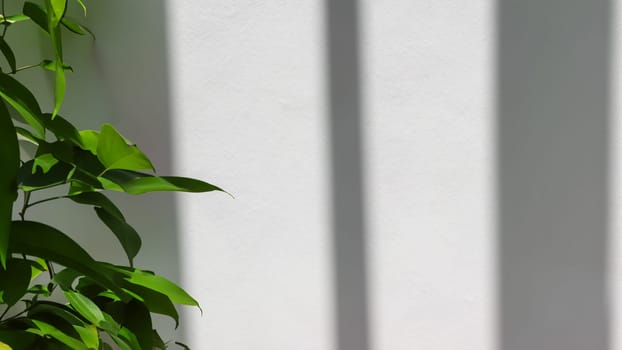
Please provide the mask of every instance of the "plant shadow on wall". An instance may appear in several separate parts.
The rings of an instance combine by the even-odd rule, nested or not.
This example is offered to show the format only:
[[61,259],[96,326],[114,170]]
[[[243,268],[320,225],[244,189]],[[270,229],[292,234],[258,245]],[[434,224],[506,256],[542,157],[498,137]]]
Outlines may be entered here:
[[[3,168],[0,174],[0,303],[0,349],[111,349],[113,345],[122,349],[165,349],[171,343],[165,343],[152,326],[152,313],[168,316],[178,324],[179,318],[175,304],[199,306],[197,302],[181,288],[163,277],[135,267],[133,261],[141,247],[141,238],[128,222],[123,214],[104,193],[114,191],[135,195],[157,191],[204,192],[222,190],[214,185],[195,179],[170,176],[157,176],[149,158],[111,125],[105,123],[100,130],[79,130],[67,119],[59,114],[65,95],[65,75],[73,69],[63,58],[62,34],[71,33],[87,37],[93,34],[88,29],[65,16],[67,0],[45,0],[41,3],[24,1],[22,13],[6,14],[4,0],[0,0],[2,6],[0,48],[6,62],[0,74],[0,162]],[[128,265],[122,266],[96,260],[68,235],[44,223],[31,220],[28,209],[40,205],[53,205],[61,201],[69,201],[94,208],[94,214],[111,232],[111,239],[117,239],[128,258]],[[10,46],[4,39],[11,27],[28,25],[40,28],[50,44],[52,57],[16,57]],[[33,93],[19,81],[19,71],[39,69],[54,77],[54,103],[49,113],[43,112]],[[33,150],[31,157],[20,151],[20,144]],[[87,13],[83,0],[74,0],[71,4],[77,4]],[[23,59],[28,65],[17,65]]]

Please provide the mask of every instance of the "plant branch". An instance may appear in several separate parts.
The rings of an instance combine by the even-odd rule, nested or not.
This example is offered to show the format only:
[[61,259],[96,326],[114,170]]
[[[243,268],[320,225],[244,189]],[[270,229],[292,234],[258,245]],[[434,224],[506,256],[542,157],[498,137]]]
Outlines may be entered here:
[[26,220],[25,219],[25,213],[29,206],[29,202],[31,194],[32,193],[28,192],[24,191],[24,199],[22,208],[19,213],[19,217],[20,216],[22,221]]
[[64,198],[67,198],[67,196],[63,196],[65,195],[61,196],[57,196],[48,198],[34,202],[30,203],[25,207],[28,208],[29,208],[38,204],[44,203],[46,202]]

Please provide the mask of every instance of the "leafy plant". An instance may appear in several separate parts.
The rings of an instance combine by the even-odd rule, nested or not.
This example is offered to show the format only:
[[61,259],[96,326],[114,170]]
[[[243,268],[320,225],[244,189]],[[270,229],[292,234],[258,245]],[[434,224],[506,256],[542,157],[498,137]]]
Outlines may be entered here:
[[[0,349],[112,349],[112,344],[121,349],[162,349],[167,347],[152,326],[152,313],[171,317],[177,325],[179,320],[176,304],[199,306],[196,300],[178,286],[163,277],[134,266],[134,260],[141,247],[141,238],[128,222],[119,208],[104,194],[109,190],[135,195],[156,191],[203,192],[223,190],[213,185],[191,178],[156,175],[153,164],[145,154],[107,123],[98,130],[79,130],[66,118],[59,115],[65,96],[65,74],[73,69],[64,61],[62,38],[67,33],[82,35],[91,34],[88,29],[66,17],[67,0],[24,1],[21,13],[9,14],[5,12],[4,0],[0,0],[2,8],[0,18],[0,49],[6,61],[0,76],[0,262]],[[63,200],[93,207],[96,215],[118,240],[128,259],[126,267],[96,260],[67,234],[44,223],[30,220],[28,209],[46,202]],[[53,55],[34,64],[19,67],[14,52],[5,39],[11,27],[17,25],[34,25],[41,29],[51,46]],[[54,103],[49,112],[44,112],[31,90],[18,80],[20,72],[27,69],[41,69],[54,76]],[[19,142],[31,143],[36,150],[31,158],[20,153]],[[63,195],[50,195],[49,189],[63,188]],[[82,0],[71,0],[82,7],[86,16],[86,6]]]

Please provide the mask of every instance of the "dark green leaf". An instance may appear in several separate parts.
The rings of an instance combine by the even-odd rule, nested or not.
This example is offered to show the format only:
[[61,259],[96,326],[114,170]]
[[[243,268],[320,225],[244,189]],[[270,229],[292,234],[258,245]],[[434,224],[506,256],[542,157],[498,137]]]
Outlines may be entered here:
[[35,136],[29,131],[23,128],[19,127],[15,127],[15,130],[18,135],[23,137],[23,139],[25,139],[36,145],[37,145],[43,140]]
[[34,160],[30,160],[22,165],[19,170],[18,177],[18,186],[25,191],[30,191],[52,187],[66,183],[73,169],[73,167],[63,162],[58,163],[51,168],[48,173],[44,174],[42,171],[38,170],[33,174],[32,170],[34,164]]
[[0,291],[3,291],[2,298],[4,302],[9,305],[12,305],[18,302],[23,295],[27,292],[30,281],[31,273],[31,267],[29,263],[22,259],[16,259],[12,258],[7,260],[6,269],[0,269]]
[[155,176],[148,174],[125,170],[112,170],[105,173],[103,177],[119,185],[126,193],[133,194],[141,194],[149,192],[162,191],[196,192],[225,191],[218,187],[200,180],[182,177],[166,176]]
[[131,267],[133,264],[133,260],[139,251],[141,246],[141,239],[137,232],[128,224],[117,216],[100,207],[94,207],[95,210],[98,216],[115,235],[121,244],[128,257]]
[[48,113],[44,113],[42,117],[45,123],[45,127],[52,132],[56,136],[59,141],[68,140],[72,142],[76,145],[82,147],[82,139],[78,130],[68,121],[62,117],[57,115],[53,120],[52,115]]
[[153,344],[153,349],[156,350],[166,350],[166,345],[156,330],[152,330]]
[[105,166],[106,170],[115,169],[138,170],[154,170],[153,166],[148,158],[134,145],[128,145],[124,138],[110,124],[104,124],[100,132],[97,148],[97,156],[101,163]]
[[39,137],[43,138],[45,132],[43,123],[41,119],[41,110],[35,98],[29,90],[15,79],[6,74],[0,73],[0,96],[12,106],[25,120],[35,131]]
[[176,341],[175,340],[175,344],[180,346],[181,347],[185,350],[191,350],[190,347],[183,343]]
[[47,33],[49,33],[47,14],[44,9],[37,4],[32,2],[25,2],[23,6],[23,13],[27,16],[42,29]]
[[39,338],[38,336],[27,332],[24,330],[20,330],[13,329],[9,330],[0,330],[0,341],[4,342],[10,346],[15,350],[26,349],[35,349],[35,344]]
[[121,325],[125,327],[133,333],[140,344],[140,349],[152,349],[153,347],[152,322],[150,313],[146,306],[141,302],[135,299],[128,303],[118,302],[109,302],[105,308],[106,312],[115,318]]
[[11,233],[10,249],[12,252],[41,257],[45,259],[73,269],[91,278],[101,285],[114,291],[122,298],[127,298],[126,294],[118,288],[117,284],[113,280],[115,277],[107,271],[102,270],[89,254],[70,238],[61,232],[51,227],[41,223],[26,221],[13,221]]
[[99,192],[88,192],[68,197],[77,203],[91,205],[105,209],[108,213],[113,215],[119,219],[125,222],[125,219],[123,215],[116,205],[111,201],[103,194]]
[[38,319],[49,319],[51,315],[54,318],[58,318],[70,325],[87,325],[80,317],[79,319],[77,312],[65,305],[56,302],[42,301],[37,301],[28,309],[28,317]]
[[8,246],[9,242],[13,203],[17,197],[17,175],[20,167],[19,148],[17,137],[13,124],[7,109],[4,103],[0,100],[0,140],[2,140],[2,147],[0,147],[0,163],[3,169],[0,172],[0,266],[4,267],[6,263]]
[[0,38],[0,50],[3,54],[5,57],[10,68],[13,73],[16,71],[16,61],[15,56],[12,49],[11,48],[6,42],[4,38]]

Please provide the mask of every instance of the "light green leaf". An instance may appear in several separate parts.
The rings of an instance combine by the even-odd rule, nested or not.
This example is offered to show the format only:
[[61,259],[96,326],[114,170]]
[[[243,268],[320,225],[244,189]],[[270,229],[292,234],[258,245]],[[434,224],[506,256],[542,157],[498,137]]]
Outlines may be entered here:
[[107,320],[104,317],[103,313],[99,307],[91,300],[85,296],[79,293],[71,291],[65,290],[63,293],[70,304],[72,308],[73,308],[86,319],[94,325],[98,326]]
[[97,147],[97,155],[102,164],[105,166],[106,170],[116,169],[137,170],[154,170],[153,166],[148,158],[134,145],[128,145],[123,137],[119,134],[117,130],[109,124],[104,124],[99,135],[99,139]]
[[156,291],[165,295],[173,302],[179,304],[195,306],[199,306],[198,302],[180,287],[171,281],[163,277],[137,269],[131,271],[119,269],[117,271],[127,276],[124,278],[131,283]]
[[82,1],[84,0],[76,0],[79,5],[80,5],[83,10],[85,18],[87,15],[87,8],[84,2]]
[[4,344],[6,343],[0,341],[0,350],[13,350],[8,344]]
[[42,321],[36,320],[31,320],[32,322],[37,328],[31,328],[26,331],[42,336],[49,336],[57,340],[75,350],[88,350],[88,348],[80,341],[64,333],[60,330],[52,325]]
[[74,328],[78,333],[84,344],[90,349],[99,349],[99,335],[96,326],[81,326],[73,325]]
[[49,27],[58,27],[59,23],[63,17],[66,9],[67,0],[45,0],[46,4],[49,14]]
[[22,296],[27,292],[30,281],[31,273],[31,267],[29,263],[22,259],[14,259],[12,258],[7,260],[6,269],[0,269],[0,290],[4,292],[2,297],[4,304],[13,305],[19,301]]
[[83,143],[83,149],[90,151],[93,155],[97,155],[97,147],[99,140],[99,132],[98,132],[94,130],[80,130],[79,133]]
[[33,167],[33,173],[35,173],[37,168],[42,168],[40,169],[44,172],[42,173],[45,174],[49,172],[51,168],[59,162],[52,154],[48,153],[45,154],[37,156],[34,160]]
[[42,120],[41,111],[39,106],[35,98],[29,90],[15,79],[4,73],[0,73],[0,96],[16,110],[35,131],[38,137],[44,138],[45,133],[44,124]]
[[[52,116],[53,120],[60,110],[62,104],[64,99],[66,86],[65,71],[63,67],[62,58],[61,56],[57,56],[56,62],[55,77],[55,86],[54,95],[55,101],[54,110]],[[60,40],[60,30],[58,30],[58,40]],[[52,35],[53,39],[57,35]]]
[[0,140],[2,140],[2,147],[0,147],[0,162],[3,168],[0,172],[0,266],[5,267],[8,254],[8,248],[12,215],[13,202],[17,199],[17,176],[20,167],[19,148],[17,137],[11,118],[4,103],[0,100]]
[[28,20],[30,19],[29,17],[23,14],[16,14],[18,15],[5,16],[7,17],[0,16],[1,18],[0,23],[6,22],[10,24],[11,24]]
[[12,49],[11,48],[6,42],[4,38],[0,38],[0,50],[3,54],[5,57],[10,68],[13,73],[16,71],[16,61],[15,56]]
[[37,4],[32,2],[25,2],[23,6],[23,13],[27,16],[43,30],[47,33],[49,33],[47,14],[45,10]]
[[157,176],[133,171],[121,170],[112,170],[105,173],[102,177],[119,185],[126,193],[133,194],[141,194],[149,192],[162,191],[197,192],[219,191],[226,192],[218,187],[200,180],[182,177],[168,176]]
[[133,260],[138,253],[142,244],[140,237],[136,231],[128,224],[126,222],[115,215],[100,207],[94,207],[95,210],[98,216],[115,235],[121,244],[129,260],[130,266],[133,266]]

